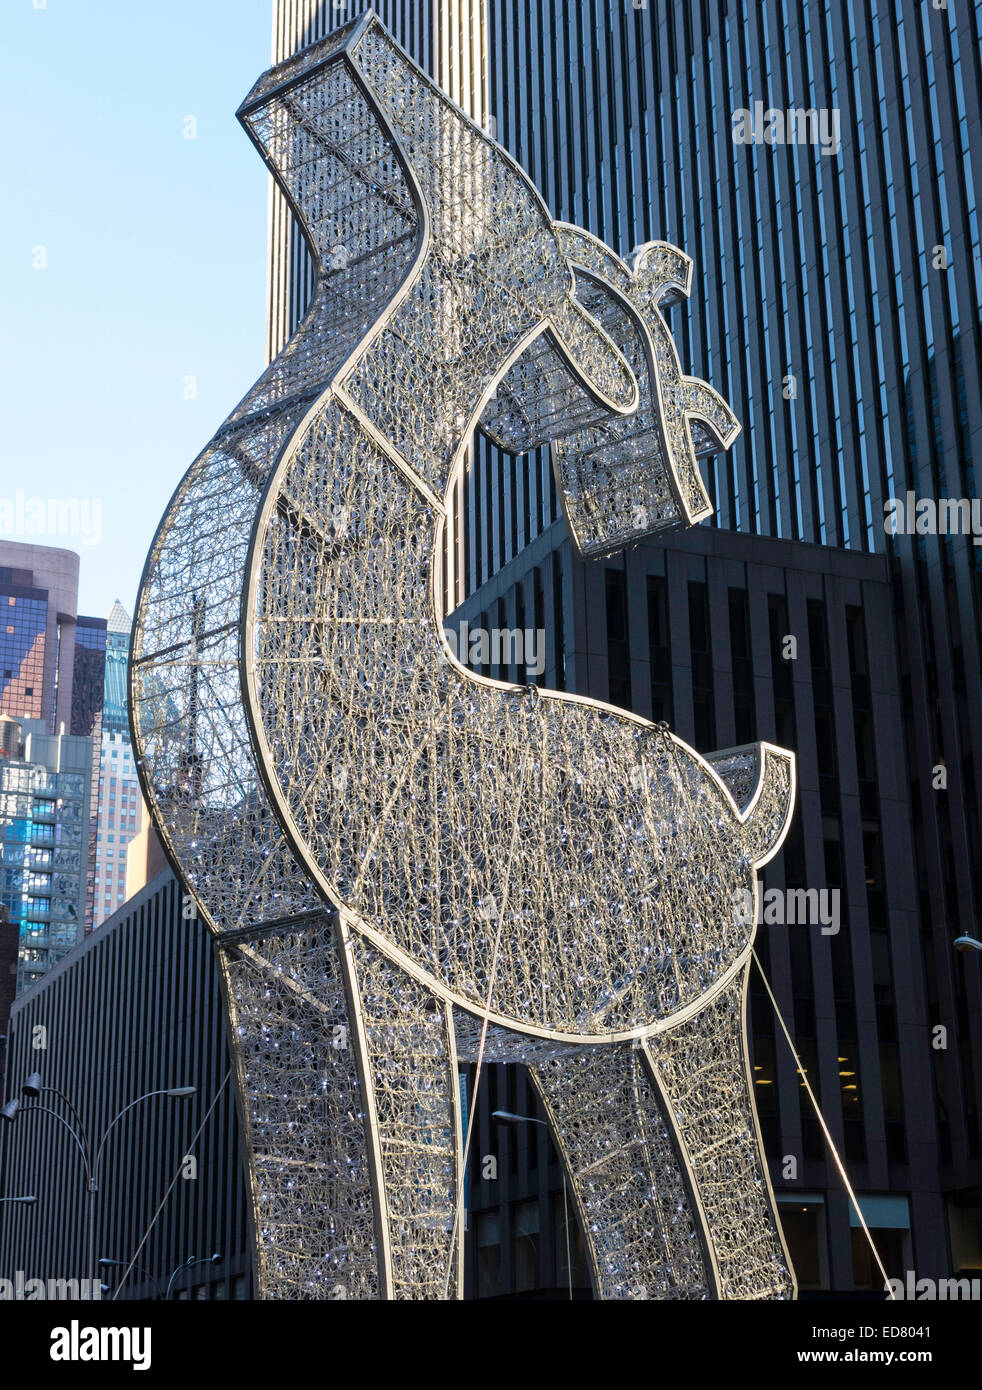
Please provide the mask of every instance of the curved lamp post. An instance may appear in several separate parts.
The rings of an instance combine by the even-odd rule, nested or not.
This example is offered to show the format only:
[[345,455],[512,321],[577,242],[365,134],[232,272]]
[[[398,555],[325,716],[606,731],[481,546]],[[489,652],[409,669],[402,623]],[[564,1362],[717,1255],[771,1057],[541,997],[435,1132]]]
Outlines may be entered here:
[[[146,1278],[155,1287],[157,1300],[162,1298],[159,1282],[153,1274],[144,1267],[137,1264],[131,1266],[130,1262],[105,1258],[100,1258],[97,1263],[99,1268],[121,1268],[127,1271],[131,1268]],[[107,1291],[107,1286],[103,1285],[103,1289]]]
[[[88,1197],[87,1242],[87,1269],[90,1280],[95,1283],[95,1224],[96,1202],[100,1187],[102,1157],[108,1137],[123,1116],[139,1104],[158,1096],[185,1099],[197,1093],[194,1086],[155,1089],[140,1096],[122,1108],[110,1121],[103,1133],[93,1155],[92,1146],[76,1108],[67,1095],[57,1088],[44,1085],[38,1072],[29,1075],[22,1087],[22,1094],[37,1103],[22,1106],[16,1099],[8,1102],[2,1109],[3,1118],[12,1123],[17,1113],[27,1114],[37,1112],[48,1114],[68,1131],[82,1159]],[[74,1122],[74,1127],[59,1112],[48,1105],[38,1103],[42,1095],[50,1095],[61,1101],[68,1109]]]
[[175,1280],[181,1272],[189,1269],[198,1264],[219,1262],[222,1257],[218,1252],[206,1257],[195,1257],[191,1256],[185,1261],[178,1265],[172,1272],[168,1281],[167,1289],[164,1296],[165,1301],[170,1299]]
[[[223,1257],[217,1252],[207,1257],[197,1257],[191,1256],[177,1265],[170,1274],[165,1293],[161,1293],[160,1284],[154,1275],[144,1267],[130,1262],[105,1258],[98,1259],[99,1268],[122,1268],[126,1270],[133,1269],[144,1276],[155,1287],[157,1299],[167,1300],[171,1298],[174,1282],[181,1272],[201,1263],[218,1263]],[[104,1291],[108,1291],[108,1286],[103,1285]]]

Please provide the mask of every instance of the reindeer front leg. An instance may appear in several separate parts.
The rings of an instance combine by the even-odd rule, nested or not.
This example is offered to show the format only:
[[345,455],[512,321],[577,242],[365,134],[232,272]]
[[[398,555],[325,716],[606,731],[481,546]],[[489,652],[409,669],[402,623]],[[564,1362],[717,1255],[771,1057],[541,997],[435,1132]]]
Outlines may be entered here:
[[743,1022],[746,974],[745,970],[703,1010],[685,1022],[634,1045],[597,1047],[529,1068],[548,1115],[587,1244],[597,1296],[604,1299],[739,1299],[794,1298],[796,1289],[777,1218],[752,1101]]
[[586,1244],[596,1297],[603,1299],[696,1299],[716,1296],[715,1276],[693,1192],[647,1060],[640,1048],[630,1044],[592,1046],[528,1068],[546,1111]]
[[353,1036],[343,949],[334,914],[312,914],[292,931],[255,932],[233,945],[217,944],[232,1034],[246,1175],[251,1200],[258,1297],[266,1299],[376,1299],[385,1295],[378,1259],[373,1191],[373,1162],[365,1120],[366,1094]]
[[665,1100],[684,1161],[694,1183],[720,1299],[788,1299],[796,1297],[796,1286],[777,1215],[753,1101],[745,1028],[748,964],[708,1006],[683,1023],[647,1039],[643,1046],[650,1071]]
[[325,914],[297,931],[260,936],[220,950],[239,1067],[239,1087],[249,1181],[252,1195],[260,1298],[435,1299],[460,1297],[462,1286],[462,1230],[453,1226],[462,1168],[456,1052],[448,1011],[434,996],[343,926],[335,914]]
[[370,1080],[370,1124],[373,1128],[382,1259],[388,1298],[429,1300],[456,1299],[463,1295],[463,1221],[455,1221],[463,1178],[463,1148],[456,1044],[450,1007],[389,960],[357,933],[344,934],[356,994],[354,1005],[364,1068]]

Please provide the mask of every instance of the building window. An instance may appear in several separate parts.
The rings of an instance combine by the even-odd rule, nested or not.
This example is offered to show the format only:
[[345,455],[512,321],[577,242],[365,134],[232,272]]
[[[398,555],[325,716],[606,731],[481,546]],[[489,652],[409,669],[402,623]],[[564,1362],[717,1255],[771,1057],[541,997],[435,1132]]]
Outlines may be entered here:
[[647,580],[647,608],[651,696],[651,717],[654,722],[664,721],[671,724],[673,720],[673,698],[671,668],[670,633],[666,578],[658,575],[648,575]]
[[501,1292],[501,1260],[500,1223],[497,1213],[487,1213],[478,1217],[477,1226],[477,1298],[498,1296]]
[[688,585],[690,652],[692,675],[694,738],[696,749],[702,752],[711,751],[716,745],[710,620],[707,583],[700,581],[690,581]]
[[750,631],[750,618],[748,597],[745,588],[730,587],[728,597],[735,726],[735,739],[738,746],[752,742],[756,736],[756,718]]
[[631,702],[630,655],[629,647],[626,590],[626,577],[622,569],[605,568],[605,592],[608,662],[609,696],[610,702],[629,709]]
[[[903,1278],[912,1265],[908,1202],[905,1196],[860,1196],[858,1200],[872,1241],[889,1278]],[[854,1285],[857,1290],[883,1291],[883,1278],[855,1210],[850,1209]]]
[[539,1205],[537,1200],[517,1204],[514,1209],[514,1292],[530,1291],[538,1286],[540,1238]]
[[824,1199],[807,1194],[792,1197],[780,1193],[778,1200],[781,1224],[800,1290],[829,1290],[826,1210]]

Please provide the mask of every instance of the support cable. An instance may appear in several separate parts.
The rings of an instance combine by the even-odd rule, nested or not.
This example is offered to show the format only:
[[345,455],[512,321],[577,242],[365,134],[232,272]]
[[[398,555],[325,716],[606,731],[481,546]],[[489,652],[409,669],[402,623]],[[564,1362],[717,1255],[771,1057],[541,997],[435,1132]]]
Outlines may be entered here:
[[885,1289],[889,1290],[891,1300],[896,1298],[885,1268],[874,1243],[857,1198],[818,1103],[767,978],[755,950],[751,950],[753,958],[791,1052],[837,1168],[878,1267],[883,1277]]

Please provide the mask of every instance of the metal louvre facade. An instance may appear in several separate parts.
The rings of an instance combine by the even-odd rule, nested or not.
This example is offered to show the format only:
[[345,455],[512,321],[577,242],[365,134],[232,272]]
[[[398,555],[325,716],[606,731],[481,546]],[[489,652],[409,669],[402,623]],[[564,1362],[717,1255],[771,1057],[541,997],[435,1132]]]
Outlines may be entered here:
[[[840,678],[817,672],[811,692],[800,659],[788,692],[799,717],[797,735],[761,729],[798,751],[806,824],[809,786],[819,795],[825,822],[808,836],[831,860],[811,860],[806,883],[819,889],[846,881],[828,841],[838,836],[847,860],[862,843],[863,872],[840,935],[813,945],[814,985],[804,989],[775,967],[779,1001],[807,1051],[815,1009],[826,1114],[844,1109],[840,1141],[867,1190],[898,1192],[922,1215],[878,1236],[898,1260],[940,1270],[978,1266],[972,1239],[946,1241],[937,1203],[915,1194],[936,1187],[954,1228],[981,1208],[982,984],[972,958],[952,956],[953,937],[982,934],[980,797],[982,788],[982,553],[972,534],[885,534],[884,507],[894,498],[977,499],[977,460],[982,428],[982,252],[976,199],[982,173],[982,125],[979,108],[982,6],[723,0],[682,6],[508,5],[488,6],[490,104],[501,140],[527,167],[559,214],[623,245],[659,234],[684,245],[696,261],[705,293],[674,325],[682,357],[721,388],[744,427],[729,453],[705,464],[716,528],[886,554],[894,595],[885,661],[896,662],[903,737],[874,750],[842,704],[841,679],[861,689],[864,668],[850,647]],[[466,502],[469,611],[492,612],[493,577],[519,553],[540,527],[534,480],[481,455]],[[603,652],[599,589],[561,549],[536,559],[547,604],[550,570],[563,594],[567,646],[583,653],[582,624],[597,635],[588,671],[577,665],[574,689],[604,689],[604,666],[645,662],[644,593],[628,573],[629,642],[619,633]],[[840,150],[826,156],[812,144],[733,144],[732,113],[759,100],[764,107],[838,110]],[[823,1184],[827,1242],[819,1283],[841,1289],[870,1280],[830,1172]],[[775,1099],[773,1155],[801,1154],[793,1071]],[[861,1091],[867,1140],[861,1146],[845,1092],[855,1036],[867,1038]],[[655,684],[675,683],[678,726],[708,698],[705,678],[693,692],[676,664]],[[792,606],[785,630],[812,648],[819,610]],[[725,669],[725,617],[717,607],[712,652]],[[912,876],[882,851],[912,841]],[[933,1050],[918,1023],[949,1029],[949,1047]],[[883,728],[885,691],[873,689],[872,719]],[[753,1010],[763,1049],[769,1007]],[[815,753],[801,738],[815,711]],[[685,628],[685,606],[674,603],[674,631]],[[843,830],[857,806],[857,840]],[[879,1150],[878,1174],[861,1166]],[[597,595],[586,612],[576,591]],[[783,952],[774,928],[761,934]],[[924,1098],[937,1121],[925,1127]],[[754,667],[768,651],[753,644]]]
[[[120,1299],[153,1298],[165,1288],[171,1271],[190,1257],[222,1256],[218,1263],[203,1263],[175,1280],[173,1298],[247,1299],[252,1291],[246,1195],[221,996],[210,936],[200,921],[182,916],[183,895],[171,872],[164,871],[13,1005],[7,1046],[5,1099],[19,1098],[22,1084],[33,1071],[70,1097],[95,1145],[112,1118],[138,1096],[167,1087],[193,1085],[197,1094],[188,1101],[158,1097],[135,1109],[115,1127],[105,1149],[96,1218],[95,1259],[123,1262],[97,1271],[112,1294],[132,1259],[137,1262],[120,1289]],[[36,1206],[0,1205],[0,1277],[14,1281],[19,1270],[26,1279],[87,1279],[84,1176],[68,1133],[50,1115],[32,1113],[25,1099],[13,1123],[2,1124],[3,1195],[36,1194]],[[214,1101],[214,1107],[196,1142],[194,1137]]]

